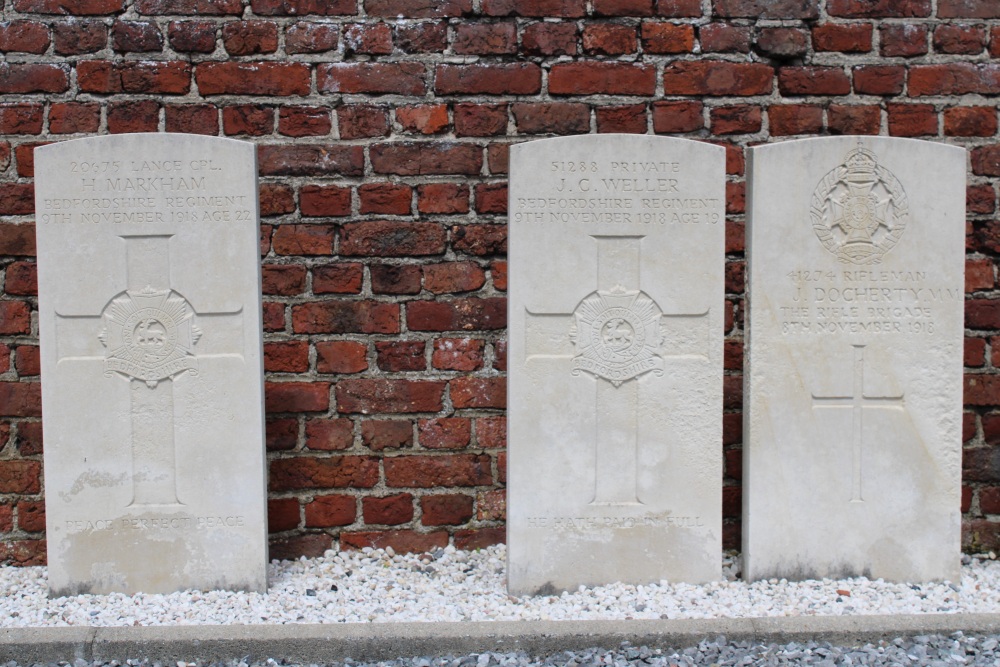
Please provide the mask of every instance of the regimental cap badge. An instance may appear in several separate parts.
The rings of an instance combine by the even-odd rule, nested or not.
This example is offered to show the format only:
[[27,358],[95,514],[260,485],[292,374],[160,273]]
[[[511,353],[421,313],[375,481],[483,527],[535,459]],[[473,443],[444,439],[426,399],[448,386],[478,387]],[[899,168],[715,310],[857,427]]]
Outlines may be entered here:
[[658,355],[664,339],[659,330],[662,312],[652,299],[642,291],[625,289],[619,285],[611,290],[593,292],[582,300],[574,312],[574,326],[570,336],[578,352],[573,359],[573,375],[586,372],[609,381],[615,386],[648,372],[663,375],[663,359]]
[[814,231],[827,250],[837,256],[841,262],[863,265],[880,263],[885,254],[895,246],[905,229],[909,219],[907,198],[901,184],[892,172],[880,164],[875,153],[865,148],[859,140],[858,146],[846,154],[842,163],[826,174],[814,191],[811,202],[810,215]]

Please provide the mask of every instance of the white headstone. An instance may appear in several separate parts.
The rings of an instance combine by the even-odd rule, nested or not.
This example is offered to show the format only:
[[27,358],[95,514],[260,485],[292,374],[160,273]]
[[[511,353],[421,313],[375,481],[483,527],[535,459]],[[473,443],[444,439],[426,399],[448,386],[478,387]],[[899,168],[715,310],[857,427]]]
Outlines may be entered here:
[[638,135],[593,135],[535,141],[512,147],[510,159],[509,220],[510,266],[508,404],[508,588],[513,595],[549,592],[614,582],[707,581],[721,577],[721,448],[724,224],[724,148],[688,140]]
[[166,592],[191,588],[266,591],[267,542],[263,426],[260,270],[255,148],[251,144],[228,139],[172,134],[130,134],[69,141],[38,148],[35,157],[46,518],[50,594]]
[[899,581],[958,580],[960,563],[960,507],[966,150],[912,139],[840,137],[799,140],[752,148],[749,172],[748,290],[749,312],[745,390],[743,542],[745,576],[751,579],[863,576]]

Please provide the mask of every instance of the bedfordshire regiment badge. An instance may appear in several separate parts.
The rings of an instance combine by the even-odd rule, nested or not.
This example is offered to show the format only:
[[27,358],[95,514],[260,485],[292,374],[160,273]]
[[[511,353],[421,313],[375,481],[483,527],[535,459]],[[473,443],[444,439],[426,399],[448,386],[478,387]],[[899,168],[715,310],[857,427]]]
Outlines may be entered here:
[[619,286],[609,291],[597,291],[584,298],[576,308],[571,339],[578,352],[573,359],[573,374],[578,375],[584,371],[609,381],[616,387],[647,372],[663,375],[663,360],[658,354],[664,339],[659,330],[662,312],[652,299],[642,291],[628,291]]
[[810,213],[813,229],[825,248],[842,262],[863,265],[880,263],[884,255],[894,247],[905,230],[909,215],[906,195],[899,181],[891,171],[879,164],[875,153],[862,147],[859,142],[858,147],[848,153],[842,163],[826,174],[814,191],[811,202]]
[[123,292],[111,300],[102,315],[105,325],[98,338],[107,349],[105,361],[105,375],[110,376],[116,373],[144,382],[152,389],[159,382],[188,371],[197,374],[197,363],[192,351],[202,332],[194,323],[194,312],[184,297],[170,290],[155,290],[147,286],[144,290]]

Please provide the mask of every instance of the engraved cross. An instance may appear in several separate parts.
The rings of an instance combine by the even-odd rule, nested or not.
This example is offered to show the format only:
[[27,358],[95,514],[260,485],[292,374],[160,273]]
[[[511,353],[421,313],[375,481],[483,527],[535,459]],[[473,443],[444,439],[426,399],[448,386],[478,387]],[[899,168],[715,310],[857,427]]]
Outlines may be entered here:
[[[186,374],[198,375],[198,360],[217,357],[244,358],[243,307],[233,311],[199,313],[179,294],[170,289],[169,234],[119,234],[125,245],[127,272],[127,290],[112,297],[99,315],[69,315],[56,312],[56,341],[58,362],[102,362],[105,376],[125,378],[130,384],[133,498],[129,506],[174,506],[183,504],[177,497],[174,428],[173,381]],[[210,335],[203,340],[196,320],[209,326]]]
[[863,502],[862,491],[863,422],[863,410],[868,409],[903,409],[904,393],[897,396],[869,396],[864,393],[864,353],[865,345],[853,345],[854,350],[853,373],[853,388],[851,394],[846,396],[822,396],[812,395],[814,409],[821,408],[850,408],[852,412],[852,480],[851,502]]
[[708,311],[696,313],[665,313],[640,290],[641,244],[643,236],[615,236],[593,235],[598,255],[598,291],[583,295],[574,312],[546,313],[526,312],[526,350],[528,362],[549,359],[574,359],[573,376],[586,371],[595,377],[596,454],[595,487],[592,505],[642,505],[638,495],[639,443],[638,439],[639,385],[631,380],[648,371],[661,376],[663,358],[708,357],[709,325]]

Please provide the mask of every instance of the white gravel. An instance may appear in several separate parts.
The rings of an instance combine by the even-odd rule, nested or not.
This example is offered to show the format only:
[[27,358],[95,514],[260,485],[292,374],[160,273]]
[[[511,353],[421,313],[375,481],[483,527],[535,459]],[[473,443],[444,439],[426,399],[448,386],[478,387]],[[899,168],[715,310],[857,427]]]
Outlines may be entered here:
[[396,555],[391,550],[330,551],[321,558],[274,562],[269,566],[270,588],[268,594],[188,591],[166,595],[84,595],[54,599],[47,598],[46,567],[0,567],[0,627],[47,626],[97,626],[448,621],[694,618],[821,615],[1000,612],[1000,563],[993,554],[965,559],[961,582],[928,584],[893,584],[864,578],[794,582],[775,580],[748,583],[738,579],[739,557],[723,557],[726,580],[706,585],[674,584],[664,581],[654,585],[636,586],[618,584],[584,589],[559,596],[509,597],[505,591],[505,549],[502,545],[469,552],[448,547],[429,554]]

